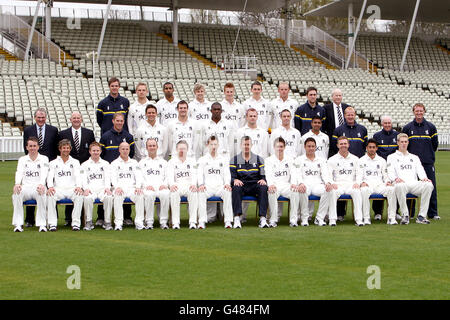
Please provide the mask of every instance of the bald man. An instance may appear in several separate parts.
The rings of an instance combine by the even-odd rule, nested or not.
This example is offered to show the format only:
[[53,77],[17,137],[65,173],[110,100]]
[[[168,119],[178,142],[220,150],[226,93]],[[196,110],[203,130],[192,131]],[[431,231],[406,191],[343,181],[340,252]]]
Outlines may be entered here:
[[[90,156],[89,151],[89,147],[92,142],[95,142],[94,132],[91,130],[81,126],[83,121],[82,116],[79,112],[73,112],[71,116],[70,121],[72,125],[68,128],[59,132],[59,141],[66,139],[70,141],[72,149],[71,148],[70,156],[75,159],[79,161],[81,164],[88,160]],[[65,226],[71,226],[71,215],[73,208],[72,204],[65,207]]]

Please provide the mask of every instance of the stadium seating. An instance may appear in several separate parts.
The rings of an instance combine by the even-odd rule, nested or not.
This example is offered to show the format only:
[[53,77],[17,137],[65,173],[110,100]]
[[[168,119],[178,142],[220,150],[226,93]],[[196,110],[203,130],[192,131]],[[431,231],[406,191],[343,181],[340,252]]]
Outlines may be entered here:
[[[388,34],[384,35],[374,34],[360,34],[357,38],[355,49],[366,56],[375,63],[378,67],[382,68],[399,69],[401,62],[407,38],[405,36],[401,36]],[[405,64],[405,70],[450,70],[450,60],[447,54],[432,44],[426,42],[416,37],[412,37],[410,43]],[[346,35],[335,35],[340,41],[347,42]]]

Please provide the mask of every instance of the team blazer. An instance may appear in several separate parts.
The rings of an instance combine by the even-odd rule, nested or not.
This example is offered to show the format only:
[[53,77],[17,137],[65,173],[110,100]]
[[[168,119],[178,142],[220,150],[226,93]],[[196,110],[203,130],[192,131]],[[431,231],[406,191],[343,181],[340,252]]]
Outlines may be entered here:
[[67,129],[63,130],[59,132],[59,140],[67,139],[71,142],[72,148],[70,155],[72,157],[80,162],[80,164],[88,160],[90,156],[89,151],[89,145],[95,141],[95,136],[93,131],[87,128],[81,127],[81,136],[80,147],[78,153],[75,147],[74,138],[72,132],[72,126]]
[[[45,123],[45,129],[43,145],[39,149],[39,153],[48,157],[50,162],[55,159],[59,153],[57,147],[58,139],[58,129],[55,127]],[[33,124],[33,125],[25,128],[23,136],[23,142],[25,154],[28,154],[26,147],[26,143],[29,137],[34,137],[38,138],[37,124]]]

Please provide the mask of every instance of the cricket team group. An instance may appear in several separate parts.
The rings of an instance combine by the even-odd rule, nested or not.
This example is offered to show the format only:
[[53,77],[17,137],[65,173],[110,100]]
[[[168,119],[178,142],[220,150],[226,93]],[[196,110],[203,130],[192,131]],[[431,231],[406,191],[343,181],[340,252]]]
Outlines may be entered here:
[[[319,226],[334,226],[345,218],[347,201],[337,201],[343,195],[350,195],[353,202],[353,215],[356,226],[371,225],[371,196],[376,195],[372,203],[375,220],[381,220],[385,199],[387,203],[387,225],[408,224],[415,213],[415,199],[407,199],[407,193],[420,198],[420,209],[415,219],[416,223],[429,224],[431,219],[438,220],[435,171],[434,164],[438,141],[436,127],[424,118],[426,107],[419,102],[412,107],[413,120],[404,126],[401,133],[392,128],[392,118],[387,115],[381,118],[382,129],[369,140],[366,128],[355,121],[355,108],[344,103],[341,90],[333,89],[331,103],[322,106],[317,103],[317,91],[313,86],[306,90],[307,101],[301,105],[289,96],[289,83],[281,82],[278,86],[279,97],[271,101],[262,97],[263,86],[257,80],[251,84],[251,97],[242,103],[235,99],[235,86],[227,82],[223,88],[224,98],[221,103],[207,101],[205,85],[196,84],[193,89],[195,99],[189,103],[176,97],[173,84],[167,81],[163,86],[164,97],[155,104],[150,104],[147,84],[139,83],[136,87],[137,100],[132,104],[119,93],[120,80],[114,77],[107,81],[111,92],[97,105],[96,116],[101,132],[100,141],[96,141],[93,131],[82,126],[82,115],[75,111],[71,117],[71,127],[61,131],[47,123],[46,108],[38,108],[34,114],[35,124],[24,129],[24,155],[18,162],[12,198],[14,210],[12,223],[16,232],[21,232],[27,227],[38,226],[39,232],[58,231],[57,200],[70,199],[73,204],[65,206],[65,225],[76,231],[102,227],[106,230],[122,230],[123,226],[133,226],[138,230],[153,229],[157,218],[161,229],[181,228],[180,207],[182,196],[188,199],[189,229],[205,229],[208,223],[223,218],[225,228],[242,228],[248,207],[245,196],[253,196],[257,202],[260,228],[277,227],[283,212],[283,202],[279,202],[279,196],[289,199],[289,223],[290,227],[307,226],[312,222]],[[35,200],[36,206],[27,206],[24,218],[24,202],[28,200]],[[126,199],[131,200],[135,207],[134,222],[131,216],[131,205]],[[97,207],[97,220],[92,219],[95,202],[100,203]],[[320,200],[314,220],[314,200]],[[219,202],[207,201],[212,197],[219,197]]]

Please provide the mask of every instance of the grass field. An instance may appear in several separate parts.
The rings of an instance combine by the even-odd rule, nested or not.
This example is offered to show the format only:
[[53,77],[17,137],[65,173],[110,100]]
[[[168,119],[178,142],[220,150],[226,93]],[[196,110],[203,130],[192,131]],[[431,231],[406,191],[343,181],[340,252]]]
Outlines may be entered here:
[[[432,221],[430,225],[387,226],[384,220],[362,228],[355,227],[349,214],[336,228],[311,226],[306,228],[289,228],[286,213],[277,229],[257,229],[253,205],[249,220],[241,230],[225,230],[221,221],[208,226],[206,230],[187,230],[187,212],[182,212],[182,230],[137,230],[127,227],[121,232],[96,229],[92,231],[73,232],[68,228],[62,227],[55,233],[38,233],[37,228],[27,229],[22,233],[13,233],[11,196],[16,162],[0,162],[0,236],[1,248],[0,271],[0,299],[450,299],[450,272],[449,235],[450,217],[450,153],[439,152],[437,156],[438,202],[441,221]],[[66,283],[70,275],[66,271],[69,265],[78,265],[81,271],[81,290],[68,290]],[[368,278],[367,267],[377,265],[381,271],[381,289],[368,290],[366,283]],[[59,224],[64,224],[61,213]]]

